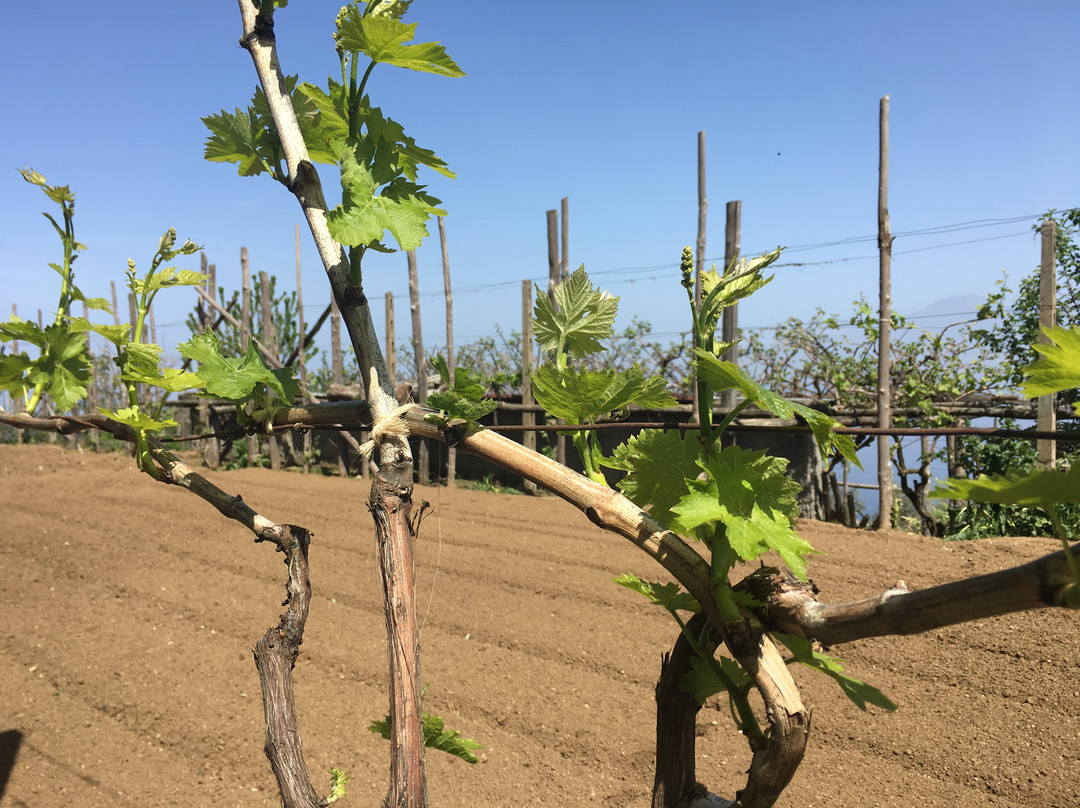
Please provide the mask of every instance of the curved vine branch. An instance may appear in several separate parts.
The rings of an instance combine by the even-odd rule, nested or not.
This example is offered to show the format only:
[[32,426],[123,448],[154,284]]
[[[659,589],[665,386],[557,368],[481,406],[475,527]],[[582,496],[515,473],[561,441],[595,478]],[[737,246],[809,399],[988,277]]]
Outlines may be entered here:
[[[151,455],[162,471],[158,481],[187,488],[210,504],[224,516],[242,525],[254,534],[256,542],[270,542],[284,555],[288,570],[286,608],[276,625],[270,627],[255,646],[254,657],[261,684],[266,732],[264,749],[276,778],[286,808],[321,808],[328,804],[315,793],[302,753],[295,707],[292,672],[302,639],[308,613],[311,593],[308,571],[309,531],[300,526],[276,523],[255,511],[238,496],[228,494],[181,460],[158,440],[151,437],[148,441]],[[107,432],[124,441],[135,444],[137,437],[134,429],[100,415],[35,417],[0,412],[0,421],[20,428],[68,434],[92,428]]]

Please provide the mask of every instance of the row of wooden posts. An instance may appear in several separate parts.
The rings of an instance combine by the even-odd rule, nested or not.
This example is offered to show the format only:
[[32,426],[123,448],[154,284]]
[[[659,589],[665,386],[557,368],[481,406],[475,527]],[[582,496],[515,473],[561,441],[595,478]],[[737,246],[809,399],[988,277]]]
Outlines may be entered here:
[[[303,312],[299,230],[297,225],[296,283],[299,316],[297,345],[285,362],[280,361],[274,328],[269,276],[265,271],[259,273],[263,341],[256,340],[251,333],[251,275],[247,247],[241,248],[241,286],[239,319],[231,310],[236,306],[236,297],[224,306],[217,301],[217,268],[202,255],[202,270],[209,278],[205,289],[197,288],[196,319],[201,330],[215,328],[227,321],[239,331],[242,351],[251,341],[270,367],[280,367],[297,363],[304,399],[311,400],[302,346],[306,349],[327,318],[331,323],[331,386],[344,388],[340,324],[336,301],[332,300],[309,332],[305,327]],[[412,392],[413,399],[422,404],[427,398],[428,365],[422,332],[416,253],[407,251],[412,336],[416,371]],[[548,292],[554,301],[554,287],[568,276],[568,197],[561,200],[561,226],[559,210],[547,210],[549,275]],[[439,216],[438,227],[441,247],[446,308],[446,357],[452,385],[454,367],[453,303],[445,222]],[[532,294],[531,281],[523,282],[523,404],[533,405],[529,375],[534,360],[531,334]],[[385,292],[385,357],[390,381],[398,388],[396,361],[396,334],[393,292]],[[421,482],[427,482],[431,475],[427,445],[421,442],[417,459],[417,476]],[[271,468],[280,468],[281,450],[276,437],[269,437],[267,443]],[[446,475],[447,485],[455,483],[456,451],[450,447]],[[247,439],[248,464],[255,463],[259,454],[258,439],[253,436]],[[212,467],[218,464],[216,441],[206,448],[206,460]],[[209,409],[206,401],[200,404],[200,422],[205,430],[209,428]],[[565,440],[556,441],[559,460],[565,462]],[[310,459],[310,436],[305,436],[304,465]],[[533,449],[536,444],[536,433],[526,433],[525,443]],[[535,412],[525,413],[525,424],[535,425]],[[345,433],[341,437],[358,450],[358,443]],[[369,471],[369,463],[364,461],[360,471],[364,477]],[[346,473],[343,463],[339,472]]]

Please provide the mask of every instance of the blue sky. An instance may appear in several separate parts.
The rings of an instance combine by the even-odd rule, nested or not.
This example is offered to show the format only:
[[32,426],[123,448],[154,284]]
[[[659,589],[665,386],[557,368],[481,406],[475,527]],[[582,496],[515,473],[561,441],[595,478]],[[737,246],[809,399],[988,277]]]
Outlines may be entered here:
[[[1080,3],[1062,2],[615,3],[451,2],[415,0],[408,19],[419,23],[418,40],[440,40],[468,75],[454,81],[380,66],[369,83],[373,100],[457,171],[456,182],[430,175],[431,191],[445,203],[458,342],[520,326],[520,280],[547,274],[545,211],[569,196],[571,267],[584,263],[599,284],[622,296],[622,324],[641,316],[665,339],[685,329],[684,297],[676,276],[680,249],[696,240],[696,132],[706,130],[709,215],[707,255],[723,257],[725,202],[742,199],[745,252],[789,246],[773,285],[742,305],[740,325],[761,328],[821,308],[845,313],[860,293],[877,300],[876,213],[879,98],[891,95],[890,215],[895,234],[894,308],[908,314],[969,311],[1005,272],[1016,279],[1038,263],[1039,247],[1029,228],[1046,209],[1080,205],[1076,78],[1080,73]],[[250,58],[237,44],[241,28],[236,3],[199,0],[178,4],[62,1],[11,4],[0,37],[5,122],[0,129],[0,314],[31,317],[55,304],[56,235],[39,213],[51,204],[14,170],[27,164],[77,193],[76,233],[89,249],[76,262],[77,281],[87,294],[107,296],[109,280],[122,281],[127,257],[145,267],[167,226],[204,245],[221,283],[238,288],[240,246],[249,247],[253,271],[268,270],[290,287],[294,276],[294,226],[303,220],[293,197],[268,178],[240,179],[231,166],[204,162],[202,116],[248,104],[256,81]],[[319,84],[338,70],[330,36],[340,2],[295,1],[276,15],[280,57],[285,71]],[[418,253],[426,346],[443,346],[441,255],[436,234]],[[400,253],[368,262],[364,283],[371,299],[398,294],[398,338],[408,339],[407,263]],[[158,297],[158,336],[168,351],[186,336],[182,321],[195,302],[189,289]],[[307,235],[303,241],[304,295],[309,321],[329,303],[329,290]],[[974,222],[983,225],[920,236],[920,230]],[[338,184],[332,170],[323,170],[329,195]]]

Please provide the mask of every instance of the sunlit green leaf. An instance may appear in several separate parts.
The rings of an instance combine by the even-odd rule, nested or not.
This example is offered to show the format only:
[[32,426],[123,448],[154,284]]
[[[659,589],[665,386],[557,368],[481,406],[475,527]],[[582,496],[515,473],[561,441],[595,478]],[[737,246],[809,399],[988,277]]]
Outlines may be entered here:
[[933,499],[965,499],[977,502],[1047,508],[1063,504],[1080,502],[1080,464],[1075,464],[1066,472],[1037,467],[1025,472],[1012,470],[1003,475],[985,475],[975,479],[953,478],[946,480],[928,495]]
[[868,704],[890,711],[895,711],[898,707],[878,689],[855,678],[843,674],[842,660],[814,650],[811,642],[803,638],[774,631],[771,635],[786,646],[791,652],[795,661],[819,671],[834,679],[840,686],[845,695],[857,706],[865,712]]
[[111,419],[128,425],[135,429],[146,431],[159,431],[165,428],[177,426],[177,422],[171,419],[154,419],[137,408],[126,408],[114,411],[103,409],[99,410]]
[[346,5],[339,14],[335,36],[338,46],[347,51],[363,53],[373,61],[389,64],[408,69],[451,77],[459,77],[465,74],[448,55],[443,46],[435,42],[419,43],[407,46],[415,37],[416,24],[403,23],[392,14],[374,14],[365,16],[358,6]]
[[686,481],[689,491],[671,510],[677,516],[673,528],[692,535],[699,535],[698,529],[719,523],[725,526],[725,538],[741,560],[752,561],[771,549],[776,551],[797,577],[806,580],[806,555],[814,552],[812,546],[794,532],[793,520],[798,515],[796,496],[801,488],[785,474],[787,460],[768,456],[762,451],[750,451],[731,446],[723,449],[718,455],[699,462],[699,467],[705,474]]
[[682,434],[676,431],[644,430],[617,447],[612,456],[604,461],[604,465],[628,472],[618,483],[618,487],[625,496],[641,508],[649,508],[649,514],[662,525],[669,526],[673,518],[671,509],[688,491],[685,479],[695,477],[699,470],[696,464],[702,448],[695,435]]
[[535,370],[531,376],[533,393],[538,403],[551,415],[565,419],[570,423],[594,423],[631,405],[652,408],[671,406],[675,404],[662,377],[646,378],[638,365],[622,371],[608,370],[580,370],[570,367],[559,370],[553,365],[543,365]]
[[422,191],[422,187],[399,177],[380,190],[369,168],[357,158],[357,149],[363,144],[357,144],[345,151],[341,165],[343,192],[342,203],[329,213],[328,226],[335,241],[348,246],[359,246],[382,240],[385,232],[389,232],[402,250],[416,249],[428,234],[426,223],[431,216],[444,215],[445,211],[437,207],[440,201]]
[[669,611],[685,611],[696,612],[700,611],[700,606],[694,597],[680,588],[678,584],[671,582],[664,584],[654,582],[644,581],[631,573],[623,573],[614,579],[615,583],[638,593],[642,595],[655,604],[661,606]]
[[542,349],[554,355],[562,346],[573,358],[582,358],[604,350],[600,341],[610,336],[617,311],[619,298],[603,292],[593,286],[582,265],[564,281],[557,285],[554,291],[555,306],[544,291],[537,287],[534,308],[534,334]]
[[13,314],[8,322],[0,322],[0,342],[7,342],[13,340],[26,341],[40,348],[44,347],[47,341],[46,332],[33,322],[24,320]]
[[[1073,326],[1069,328],[1055,327],[1044,329],[1044,333],[1053,341],[1049,344],[1034,344],[1034,349],[1040,354],[1040,358],[1024,369],[1029,375],[1024,385],[1024,393],[1027,397],[1032,398],[1080,387],[1080,326]],[[1080,412],[1080,403],[1073,406]]]
[[[462,738],[460,732],[445,730],[444,721],[441,717],[423,713],[422,724],[425,746],[445,752],[473,764],[479,763],[480,759],[472,751],[485,747],[470,739]],[[389,740],[391,736],[390,720],[388,716],[383,719],[372,721],[368,728],[372,732],[380,735],[385,739]]]
[[734,363],[721,360],[716,354],[698,349],[695,366],[700,377],[716,391],[732,389],[739,390],[749,401],[781,418],[790,419],[797,415],[806,420],[813,433],[823,457],[827,457],[835,450],[848,460],[861,468],[854,441],[850,435],[836,433],[832,431],[840,423],[829,416],[805,406],[788,400],[758,384]]

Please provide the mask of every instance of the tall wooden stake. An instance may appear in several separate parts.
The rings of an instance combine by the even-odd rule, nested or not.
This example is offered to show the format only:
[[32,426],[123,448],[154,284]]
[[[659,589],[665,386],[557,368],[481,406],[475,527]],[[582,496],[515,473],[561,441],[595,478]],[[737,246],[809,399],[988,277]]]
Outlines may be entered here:
[[[275,356],[279,355],[277,336],[273,320],[272,299],[273,294],[268,273],[261,270],[259,274],[260,286],[261,330],[262,340]],[[277,437],[272,435],[267,438],[271,467],[274,470],[280,470],[281,466],[280,445]]]
[[385,295],[385,361],[389,380],[396,390],[397,381],[396,370],[396,346],[394,300],[393,293],[388,291]]
[[[295,225],[295,234],[296,280],[298,329],[298,340],[297,345],[299,349],[297,356],[301,384],[302,400],[306,404],[311,400],[306,369],[306,353],[304,349],[306,334],[303,305],[301,266],[301,248],[300,225]],[[312,440],[310,430],[305,430],[302,439],[302,468],[306,474],[310,469],[311,445]]]
[[[454,376],[455,370],[453,326],[453,304],[449,265],[448,248],[444,221],[444,217],[438,216],[438,224],[442,256],[444,287],[446,310],[446,333],[447,337],[446,356],[450,384],[454,384]],[[450,446],[447,451],[447,462],[446,483],[448,488],[454,488],[456,476],[456,449]]]
[[[698,183],[698,222],[695,261],[694,301],[695,311],[700,309],[702,298],[702,273],[704,269],[705,256],[707,211],[706,180],[705,131],[701,129],[698,133],[697,143],[698,147],[697,177]],[[691,386],[693,398],[691,420],[697,421],[700,411],[699,392],[696,375],[691,380]]]
[[569,274],[568,269],[568,249],[569,245],[568,232],[568,197],[563,197],[561,201],[561,243],[560,276],[561,280],[566,280]]
[[[880,101],[879,118],[879,184],[878,207],[879,283],[879,301],[878,427],[891,428],[891,253],[892,239],[888,209],[889,133],[889,96],[885,95]],[[890,529],[892,525],[893,485],[889,436],[881,435],[878,439],[878,462],[879,510],[878,529]]]
[[559,237],[558,210],[548,210],[546,214],[547,220],[547,235],[549,270],[548,294],[554,306],[554,291],[561,278],[561,263],[559,255]]
[[[741,234],[741,200],[727,202],[726,210],[724,273],[729,268],[740,250]],[[723,357],[728,361],[737,364],[739,359],[739,349],[735,343],[738,338],[738,302],[724,310],[722,314],[722,342],[733,343]],[[724,409],[731,410],[736,404],[736,390],[728,389],[721,394],[721,404]]]
[[[251,337],[252,298],[251,279],[248,252],[247,247],[241,247],[242,293],[242,307],[240,333],[241,351],[246,351],[248,343]],[[247,450],[247,466],[255,465],[258,454],[258,439],[253,435],[249,435],[246,440]]]
[[[535,403],[531,389],[531,372],[534,362],[532,326],[532,283],[525,279],[522,283],[522,403],[525,408]],[[536,432],[526,431],[523,435],[523,445],[527,448],[535,451],[537,440]],[[522,422],[523,426],[536,426],[536,416],[534,412],[522,409]],[[538,490],[536,483],[530,480],[524,480],[524,487],[527,492],[534,493]]]
[[[1046,328],[1054,327],[1056,320],[1056,222],[1052,219],[1042,222],[1040,231],[1041,237],[1041,254],[1039,308],[1039,343],[1048,345],[1050,341],[1043,332]],[[1052,431],[1056,429],[1055,394],[1048,394],[1037,398],[1037,430],[1042,431]],[[1037,441],[1037,461],[1040,466],[1053,467],[1056,461],[1056,441],[1052,439]]]
[[[548,210],[547,215],[547,232],[549,271],[549,277],[548,294],[553,306],[555,305],[554,291],[562,276],[563,263],[559,255],[559,237],[558,210]],[[560,435],[556,440],[556,461],[565,466],[566,460],[566,438]]]
[[[341,319],[336,298],[331,290],[331,351],[332,357],[331,378],[332,384],[339,385],[343,383],[343,368],[341,338]],[[338,451],[338,472],[340,477],[348,477],[348,465],[345,460],[347,453],[347,442],[341,432],[336,435]],[[363,475],[367,465],[362,461],[361,471]]]
[[[416,370],[416,384],[414,396],[416,402],[422,404],[426,401],[427,391],[426,387],[427,379],[426,359],[422,335],[417,263],[415,251],[409,250],[407,254],[413,344]],[[418,482],[425,485],[430,481],[429,459],[426,441],[421,440],[418,461],[416,465]]]

